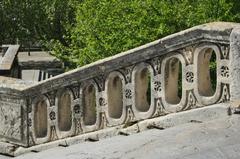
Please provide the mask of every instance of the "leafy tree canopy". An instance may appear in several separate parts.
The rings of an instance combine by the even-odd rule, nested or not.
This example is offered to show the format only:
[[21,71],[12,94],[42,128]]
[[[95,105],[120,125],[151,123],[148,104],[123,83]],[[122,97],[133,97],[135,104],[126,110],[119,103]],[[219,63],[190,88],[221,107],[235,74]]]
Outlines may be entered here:
[[0,43],[16,42],[16,38],[22,43],[27,39],[28,41],[37,42],[41,41],[48,48],[54,50],[54,55],[65,61],[70,68],[84,65],[89,63],[127,50],[152,41],[187,28],[204,23],[215,21],[231,21],[240,22],[240,16],[239,10],[240,6],[239,0],[80,0],[82,1],[74,0],[5,0],[0,2],[0,14],[1,18],[0,33]]
[[72,28],[70,35],[68,38],[70,44],[69,48],[64,46],[58,41],[54,41],[54,49],[57,56],[73,64],[80,66],[121,52],[152,41],[181,30],[200,24],[213,21],[234,21],[234,17],[232,13],[234,2],[230,2],[225,0],[163,0],[159,1],[153,0],[143,0],[145,1],[135,0],[86,0],[79,4],[77,8],[76,26]]
[[76,0],[4,0],[0,2],[0,15],[1,19],[0,30],[0,43],[16,43],[25,44],[31,42],[31,43],[44,41],[48,41],[54,39],[58,40],[63,45],[67,45],[66,40],[64,39],[70,26],[72,27],[75,23],[75,9]]

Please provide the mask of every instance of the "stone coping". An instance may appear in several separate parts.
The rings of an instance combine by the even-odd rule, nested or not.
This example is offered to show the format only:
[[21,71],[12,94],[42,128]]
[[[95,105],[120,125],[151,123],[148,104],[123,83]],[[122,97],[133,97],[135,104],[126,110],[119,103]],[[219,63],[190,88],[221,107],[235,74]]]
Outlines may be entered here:
[[30,86],[34,85],[34,82],[32,81],[26,81],[19,79],[9,77],[1,76],[0,77],[0,87],[1,89],[5,88],[14,89],[22,90],[29,87]]
[[11,86],[11,89],[15,89],[21,91],[26,95],[37,93],[44,93],[50,90],[55,89],[83,81],[102,74],[121,68],[126,67],[134,63],[145,61],[148,59],[171,52],[180,48],[188,46],[200,41],[216,42],[221,43],[229,44],[229,37],[231,32],[233,28],[240,27],[240,24],[235,23],[223,22],[214,22],[201,25],[176,33],[155,41],[130,50],[95,62],[79,68],[73,70],[59,75],[47,80],[25,87],[15,87]]
[[[37,92],[40,93],[45,93],[53,89],[80,82],[98,75],[104,74],[111,71],[131,65],[132,63],[136,63],[144,61],[151,58],[171,52],[180,48],[188,46],[200,41],[216,42],[229,44],[229,37],[233,28],[240,27],[240,24],[236,23],[224,22],[213,22],[193,27],[189,29],[170,35],[158,40],[149,43],[133,49],[118,54],[114,56],[102,59],[95,62],[73,70],[59,75],[47,80],[42,81],[35,84],[24,87],[19,87],[14,85],[8,87],[11,89],[15,89],[15,92],[21,91],[22,94],[27,95],[33,94]],[[3,88],[7,89],[8,85]],[[1,92],[5,92],[2,89]]]

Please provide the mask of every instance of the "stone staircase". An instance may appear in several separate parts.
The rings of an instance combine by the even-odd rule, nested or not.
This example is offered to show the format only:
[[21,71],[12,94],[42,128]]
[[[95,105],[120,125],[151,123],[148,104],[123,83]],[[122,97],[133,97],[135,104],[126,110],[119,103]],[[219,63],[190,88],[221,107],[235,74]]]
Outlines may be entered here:
[[[240,24],[223,22],[215,22],[194,27],[178,33],[174,34],[139,47],[62,74],[36,84],[30,84],[20,80],[1,78],[0,97],[0,137],[1,141],[0,148],[1,153],[14,156],[30,151],[45,149],[49,147],[61,145],[67,145],[70,143],[76,143],[86,139],[96,140],[88,134],[94,133],[99,135],[108,132],[112,132],[116,133],[115,129],[120,130],[146,119],[155,118],[169,114],[194,109],[200,110],[200,107],[210,106],[219,103],[227,104],[230,106],[238,106],[240,97],[239,87],[240,69]],[[213,77],[210,73],[210,62],[216,62],[216,77]],[[213,79],[215,79],[216,87],[212,86]]]

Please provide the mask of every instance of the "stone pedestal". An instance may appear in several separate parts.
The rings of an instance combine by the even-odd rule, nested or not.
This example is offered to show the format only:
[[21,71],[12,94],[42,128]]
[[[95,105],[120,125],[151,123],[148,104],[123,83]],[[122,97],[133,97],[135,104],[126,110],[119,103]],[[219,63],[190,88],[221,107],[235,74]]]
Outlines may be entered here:
[[230,100],[232,104],[232,106],[236,108],[240,108],[240,27],[233,29],[231,34],[230,37],[230,75],[231,80],[230,89],[231,98]]

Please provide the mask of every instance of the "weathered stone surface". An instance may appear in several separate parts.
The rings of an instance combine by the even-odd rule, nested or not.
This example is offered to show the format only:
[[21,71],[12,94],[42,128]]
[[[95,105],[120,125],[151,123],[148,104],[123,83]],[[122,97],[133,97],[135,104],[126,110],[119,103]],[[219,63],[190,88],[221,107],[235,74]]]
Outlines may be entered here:
[[[76,158],[81,159],[94,158],[104,158],[108,159],[117,158],[121,159],[130,158],[139,159],[137,158],[164,159],[174,159],[178,158],[189,159],[201,159],[205,158],[210,159],[238,159],[240,156],[240,150],[239,148],[240,144],[239,133],[240,129],[239,124],[240,120],[239,115],[227,116],[226,111],[226,106],[223,110],[224,106],[220,107],[216,105],[216,106],[201,108],[201,113],[198,109],[170,115],[169,119],[175,119],[176,115],[181,116],[187,119],[185,122],[179,125],[177,124],[173,127],[166,127],[162,130],[156,127],[136,134],[132,134],[128,136],[120,135],[106,139],[100,137],[98,142],[87,142],[79,143],[66,147],[62,147],[68,143],[61,142],[62,146],[51,149],[48,147],[46,151],[35,153],[34,152],[17,157],[15,159],[26,159],[34,158],[38,159],[42,158],[51,159],[57,158],[62,159],[71,159]],[[168,121],[155,122],[156,124],[165,123]],[[9,157],[0,156],[0,159],[6,159]],[[201,114],[203,117],[199,117],[195,114]],[[147,120],[143,122],[150,122]],[[215,115],[213,114],[215,109]],[[40,148],[36,150],[41,150]]]
[[9,138],[12,138],[17,140],[21,140],[21,106],[20,106],[11,99],[11,101],[7,100],[5,98],[3,99],[7,101],[3,101],[1,98],[0,105],[0,122],[1,128],[0,132],[1,136]]
[[11,143],[17,143],[17,144],[26,146],[27,140],[26,134],[27,130],[26,119],[26,104],[23,97],[22,99],[18,97],[12,95],[0,94],[0,127],[1,125],[0,134],[0,140],[3,141],[7,141]]
[[[25,101],[17,107],[15,116],[23,119],[19,126],[23,129],[19,135],[25,136],[20,140],[30,149],[36,146],[47,143],[52,145],[72,143],[76,140],[98,140],[100,136],[107,136],[109,132],[112,136],[117,132],[119,128],[126,128],[120,132],[126,134],[144,130],[148,127],[163,127],[174,126],[174,123],[180,123],[184,122],[190,118],[190,116],[180,117],[176,115],[174,119],[163,118],[157,122],[169,123],[166,125],[153,125],[144,121],[131,127],[131,125],[143,120],[156,117],[198,108],[219,103],[227,103],[230,101],[231,75],[231,69],[229,69],[231,61],[229,47],[231,41],[229,41],[231,31],[240,25],[232,23],[222,23],[218,22],[197,26],[192,28],[169,36],[109,58],[104,59],[91,64],[38,83],[30,84],[20,82],[22,81],[6,80],[0,88],[0,93],[16,97]],[[210,71],[210,66],[211,58],[216,64],[216,77],[211,76]],[[20,154],[20,150],[25,148],[20,147],[14,155]],[[216,84],[216,88],[212,86],[213,79]],[[195,114],[197,117],[202,118],[201,114]],[[215,116],[214,111],[212,115],[207,113],[210,117]],[[68,137],[74,136],[71,141]],[[106,133],[106,129],[112,129]],[[14,85],[8,86],[9,83]],[[20,145],[16,141],[15,144]]]
[[231,102],[232,102],[234,106],[239,107],[240,105],[240,90],[239,92],[240,84],[240,52],[240,27],[234,29],[233,30],[230,37],[230,61],[231,59],[230,67],[231,89],[230,87],[231,98]]
[[30,81],[26,81],[19,79],[8,77],[6,77],[0,76],[0,89],[1,87],[0,92],[3,88],[20,91],[26,89],[28,87],[33,86],[34,82]]

